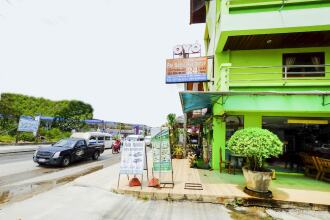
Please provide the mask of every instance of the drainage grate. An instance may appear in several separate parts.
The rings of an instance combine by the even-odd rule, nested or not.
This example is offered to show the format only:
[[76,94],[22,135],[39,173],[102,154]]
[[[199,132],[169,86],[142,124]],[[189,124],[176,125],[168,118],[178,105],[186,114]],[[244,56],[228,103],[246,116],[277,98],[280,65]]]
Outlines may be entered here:
[[198,183],[185,183],[185,185],[184,189],[195,190],[203,190],[202,184]]

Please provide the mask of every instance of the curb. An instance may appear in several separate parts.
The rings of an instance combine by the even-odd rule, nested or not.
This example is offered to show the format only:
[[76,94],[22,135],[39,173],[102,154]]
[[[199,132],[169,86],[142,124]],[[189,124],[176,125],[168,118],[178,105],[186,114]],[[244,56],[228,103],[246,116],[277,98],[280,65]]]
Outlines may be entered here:
[[148,199],[153,200],[180,201],[190,201],[204,203],[221,204],[227,206],[244,206],[246,207],[251,206],[255,206],[269,208],[294,209],[305,209],[317,211],[330,211],[330,205],[310,203],[290,201],[257,198],[255,197],[232,197],[228,196],[220,197],[212,195],[183,194],[169,193],[142,192],[138,191],[121,189],[117,189],[113,188],[112,191],[119,194],[130,195],[144,200]]

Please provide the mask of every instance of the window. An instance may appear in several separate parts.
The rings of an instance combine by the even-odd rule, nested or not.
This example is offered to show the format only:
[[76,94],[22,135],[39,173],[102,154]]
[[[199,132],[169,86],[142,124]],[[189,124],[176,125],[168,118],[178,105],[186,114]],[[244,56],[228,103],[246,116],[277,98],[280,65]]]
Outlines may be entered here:
[[105,136],[105,140],[108,141],[110,140],[110,136]]
[[96,140],[96,137],[95,136],[91,136],[90,139],[91,140]]
[[323,52],[319,52],[315,53],[295,53],[283,54],[283,76],[284,78],[289,77],[321,77],[325,76],[325,56]]
[[104,141],[104,136],[98,136],[98,141],[99,143],[103,143]]
[[76,146],[79,147],[85,146],[85,142],[81,140],[77,142]]

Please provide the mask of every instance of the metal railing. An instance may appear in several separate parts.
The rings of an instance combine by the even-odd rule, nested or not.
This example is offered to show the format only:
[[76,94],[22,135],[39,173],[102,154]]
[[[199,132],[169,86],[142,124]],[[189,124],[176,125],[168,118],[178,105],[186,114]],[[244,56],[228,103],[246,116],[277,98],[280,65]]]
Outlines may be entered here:
[[305,85],[309,83],[312,84],[316,81],[321,82],[319,81],[330,82],[330,76],[326,76],[330,71],[330,64],[314,65],[294,65],[272,66],[231,66],[227,64],[220,68],[220,78],[217,82],[217,84],[222,83],[226,83],[230,86],[237,86],[238,84],[242,84],[242,86],[249,84],[252,86],[254,81],[255,85],[259,85],[262,83],[271,83],[280,85],[284,86],[288,83],[293,82],[301,82]]

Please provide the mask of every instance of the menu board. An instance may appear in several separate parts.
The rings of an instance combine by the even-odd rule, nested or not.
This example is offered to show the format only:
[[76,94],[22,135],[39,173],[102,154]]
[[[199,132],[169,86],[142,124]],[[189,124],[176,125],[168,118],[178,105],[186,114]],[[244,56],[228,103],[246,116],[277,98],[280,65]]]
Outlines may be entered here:
[[121,156],[120,173],[123,174],[143,174],[143,172],[145,165],[145,142],[143,141],[125,141],[122,148],[121,152]]
[[[159,137],[155,138],[152,140],[153,160],[153,171],[162,172],[168,172],[172,171],[171,158],[170,147],[168,135],[162,135]],[[166,132],[168,133],[168,129]]]

